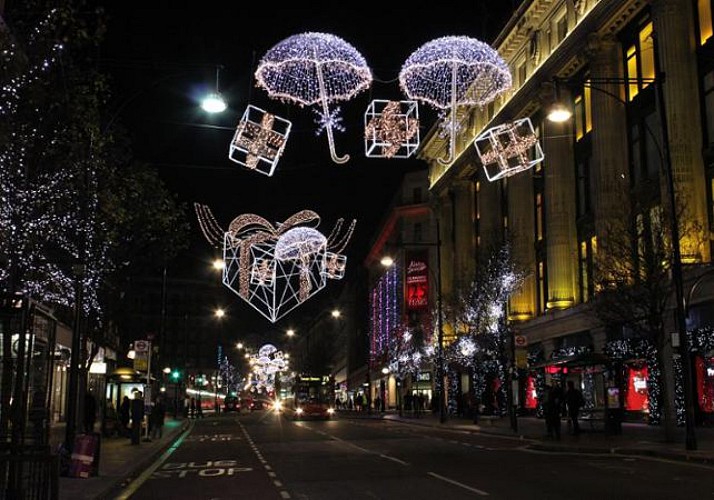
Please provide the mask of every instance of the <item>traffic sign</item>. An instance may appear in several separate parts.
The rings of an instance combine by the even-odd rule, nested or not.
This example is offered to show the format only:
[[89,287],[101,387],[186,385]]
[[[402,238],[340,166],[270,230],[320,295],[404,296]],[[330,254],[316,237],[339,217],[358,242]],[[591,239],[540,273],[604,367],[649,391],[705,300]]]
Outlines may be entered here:
[[137,353],[141,353],[148,352],[149,350],[149,342],[145,340],[138,340],[134,342],[134,351]]
[[527,346],[527,339],[525,336],[521,335],[515,335],[514,338],[514,343],[516,347],[523,347]]

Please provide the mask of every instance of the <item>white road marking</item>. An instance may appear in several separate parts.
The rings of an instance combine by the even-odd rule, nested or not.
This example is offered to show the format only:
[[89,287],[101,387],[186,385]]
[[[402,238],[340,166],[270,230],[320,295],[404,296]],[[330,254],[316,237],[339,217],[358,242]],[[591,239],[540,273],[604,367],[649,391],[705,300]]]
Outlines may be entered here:
[[[239,420],[238,423],[240,427],[247,440],[252,444],[253,451],[266,470],[269,477],[273,479],[273,483],[276,488],[283,488],[283,483],[277,479],[277,474],[273,471],[271,466],[267,462],[262,455],[257,446],[252,440],[243,424]],[[290,499],[291,495],[286,490],[280,490],[279,493],[282,499]]]
[[409,466],[409,463],[406,462],[394,457],[389,456],[384,454],[380,454],[379,456],[386,459],[393,461],[405,466]]
[[489,496],[489,493],[469,486],[454,480],[445,477],[432,472],[426,473],[431,476],[441,480],[460,487],[478,494],[482,496]]

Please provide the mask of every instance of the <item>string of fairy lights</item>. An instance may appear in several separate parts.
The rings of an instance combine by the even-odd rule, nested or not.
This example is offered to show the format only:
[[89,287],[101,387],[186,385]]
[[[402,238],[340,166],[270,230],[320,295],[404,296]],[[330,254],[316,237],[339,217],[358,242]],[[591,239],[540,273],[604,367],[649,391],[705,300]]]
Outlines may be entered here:
[[[43,18],[20,39],[18,34],[5,30],[0,35],[6,43],[0,53],[0,65],[5,78],[0,87],[0,112],[8,133],[7,146],[0,151],[0,252],[7,264],[0,267],[0,281],[7,283],[15,291],[24,293],[45,303],[72,307],[76,301],[75,292],[78,286],[83,292],[83,309],[101,324],[102,306],[98,295],[101,282],[111,269],[109,253],[112,242],[104,236],[107,232],[99,207],[99,172],[106,167],[98,153],[101,143],[92,139],[91,130],[66,124],[58,124],[55,114],[61,106],[72,106],[67,95],[57,102],[55,113],[50,113],[37,92],[56,78],[66,85],[68,67],[61,67],[61,58],[68,44],[83,43],[70,37],[69,13],[57,8],[48,11]],[[75,149],[77,142],[86,139],[87,145],[79,155]],[[82,263],[83,270],[79,274],[71,263]]]

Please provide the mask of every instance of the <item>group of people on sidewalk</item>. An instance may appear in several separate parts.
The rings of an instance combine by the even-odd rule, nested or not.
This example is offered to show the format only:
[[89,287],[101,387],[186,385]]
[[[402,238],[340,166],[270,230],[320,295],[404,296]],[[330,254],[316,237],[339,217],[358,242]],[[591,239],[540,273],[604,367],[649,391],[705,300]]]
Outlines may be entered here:
[[148,427],[147,440],[162,438],[163,431],[163,427],[166,414],[166,407],[162,395],[157,396],[153,403],[147,408],[141,391],[136,391],[132,400],[127,396],[124,397],[118,411],[109,403],[106,419],[117,422],[117,434],[122,437],[127,437],[131,439],[132,444],[136,445],[140,444],[142,424],[145,416],[148,415]]
[[580,434],[580,427],[578,422],[580,411],[584,405],[585,401],[582,392],[574,386],[573,381],[567,381],[567,390],[563,391],[562,385],[556,383],[546,387],[546,396],[543,407],[546,426],[547,436],[556,439],[560,439],[561,435],[561,420],[562,416],[567,415],[568,421],[574,435]]

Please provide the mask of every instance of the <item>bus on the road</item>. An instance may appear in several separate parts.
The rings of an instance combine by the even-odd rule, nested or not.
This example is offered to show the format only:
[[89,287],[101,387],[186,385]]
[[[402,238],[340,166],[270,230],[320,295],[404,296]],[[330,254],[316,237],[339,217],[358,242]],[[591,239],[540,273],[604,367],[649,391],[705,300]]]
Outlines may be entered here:
[[335,395],[334,388],[334,378],[329,375],[313,375],[303,374],[295,377],[295,381],[292,389],[291,400],[289,404],[290,408],[293,412],[293,419],[297,420],[304,419],[329,419],[334,416],[335,409],[334,406]]

